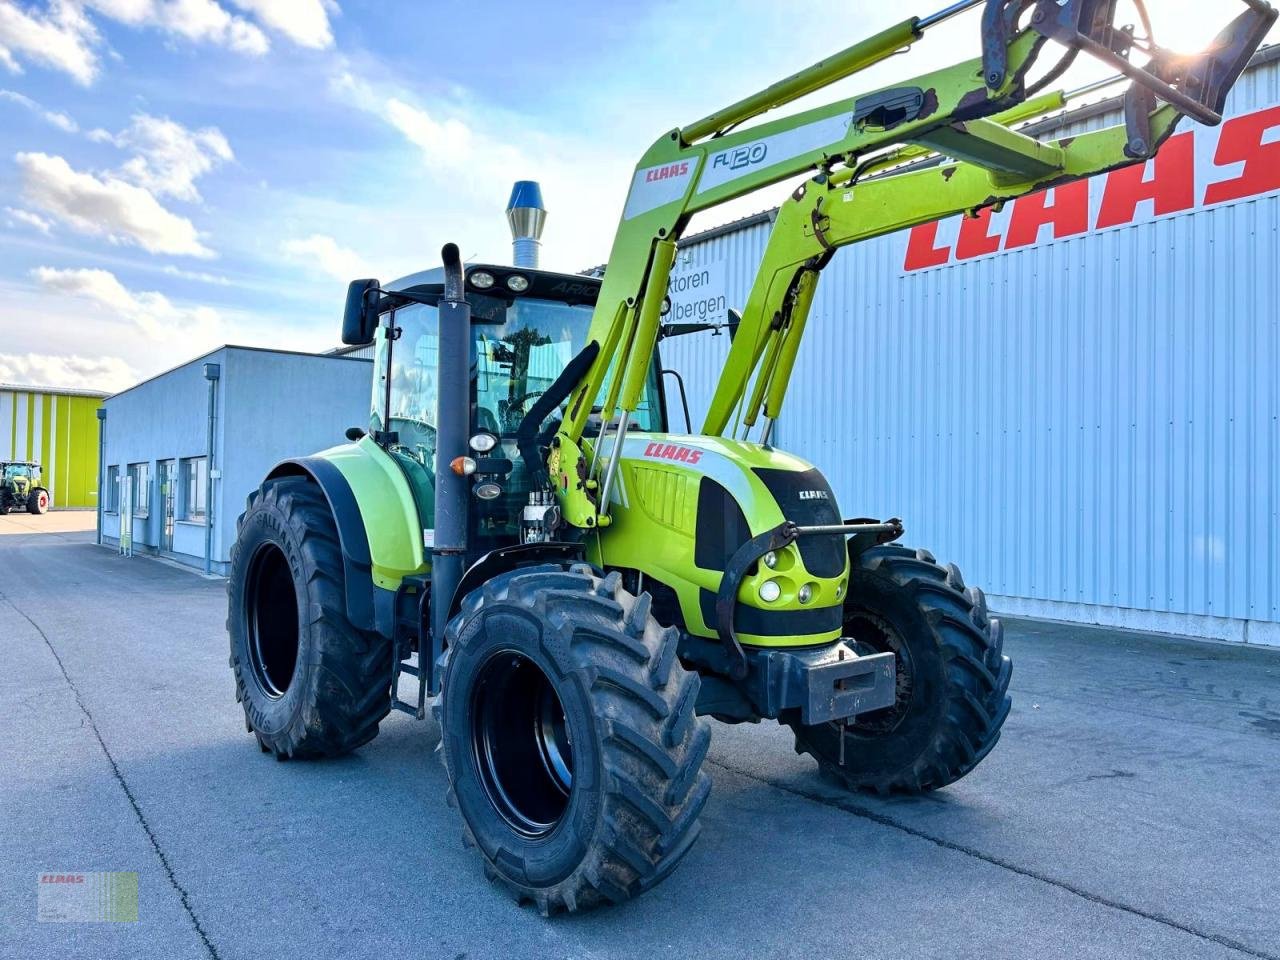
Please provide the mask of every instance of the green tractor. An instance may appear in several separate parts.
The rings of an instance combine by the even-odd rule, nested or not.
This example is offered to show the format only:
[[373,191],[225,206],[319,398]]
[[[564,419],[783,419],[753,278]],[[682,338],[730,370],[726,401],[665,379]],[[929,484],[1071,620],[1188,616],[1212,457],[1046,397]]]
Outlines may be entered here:
[[51,502],[49,491],[42,484],[40,463],[31,461],[0,462],[0,515],[8,514],[12,511],[25,509],[29,514],[40,515],[47,513]]
[[[231,662],[247,728],[276,759],[340,755],[372,740],[391,709],[438,721],[449,796],[488,876],[545,913],[626,900],[663,880],[691,848],[708,791],[709,716],[727,723],[778,720],[827,777],[852,790],[913,794],[944,787],[971,772],[995,746],[1010,708],[1010,664],[981,592],[925,550],[900,546],[900,520],[847,518],[819,469],[770,443],[820,272],[840,246],[1150,159],[1184,116],[1217,124],[1228,93],[1277,15],[1256,0],[1198,57],[1175,56],[1116,20],[1116,0],[964,0],[930,17],[912,18],[698,122],[663,135],[638,164],[603,281],[516,266],[462,265],[455,246],[445,246],[443,267],[383,286],[370,279],[351,284],[343,324],[344,343],[376,345],[371,419],[334,448],[278,464],[251,496],[239,521],[228,586]],[[811,176],[780,215],[701,432],[670,433],[658,340],[689,331],[663,320],[669,274],[691,214],[804,173]],[[982,5],[982,57],[884,89],[743,129],[743,123],[903,51],[937,22]],[[1013,123],[1060,107],[1066,96],[1042,93],[1081,50],[1115,65],[1129,80],[1125,125],[1045,143],[1012,129]],[[1046,48],[1063,57],[1036,79],[1031,68]],[[401,699],[404,676],[416,680],[416,697]]]

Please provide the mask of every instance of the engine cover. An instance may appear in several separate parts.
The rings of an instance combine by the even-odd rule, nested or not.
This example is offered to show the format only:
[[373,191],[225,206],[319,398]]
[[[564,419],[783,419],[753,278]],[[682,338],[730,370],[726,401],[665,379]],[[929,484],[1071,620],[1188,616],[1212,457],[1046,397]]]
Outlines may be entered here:
[[[744,542],[788,520],[802,525],[835,524],[842,520],[833,493],[819,470],[799,458],[767,446],[717,437],[628,433],[609,507],[612,524],[600,530],[593,560],[605,566],[636,569],[645,576],[645,587],[660,601],[664,586],[675,594],[684,628],[697,636],[715,637],[715,600],[727,561]],[[844,538],[839,536],[806,537],[774,555],[772,567],[762,564],[745,578],[739,592],[735,622],[741,643],[762,646],[785,646],[824,643],[841,636],[842,601],[847,584],[848,561]]]

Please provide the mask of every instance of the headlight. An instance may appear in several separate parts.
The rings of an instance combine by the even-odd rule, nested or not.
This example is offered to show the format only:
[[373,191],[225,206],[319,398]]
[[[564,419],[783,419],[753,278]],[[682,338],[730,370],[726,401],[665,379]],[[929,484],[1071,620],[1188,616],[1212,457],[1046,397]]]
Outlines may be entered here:
[[476,485],[474,492],[477,497],[483,500],[492,500],[501,495],[502,489],[499,484],[491,482],[485,482]]
[[760,599],[768,603],[776,602],[781,597],[781,586],[776,580],[770,579],[761,583],[758,591]]
[[508,277],[506,281],[507,286],[512,292],[521,293],[525,291],[529,288],[529,280],[522,275],[514,274]]
[[479,453],[487,453],[493,450],[497,444],[497,439],[492,433],[482,432],[471,437],[469,441],[469,445],[472,450]]
[[765,566],[771,569],[777,568],[776,567],[778,560],[777,554],[773,550],[765,554],[763,559]]
[[485,271],[474,271],[470,276],[471,284],[475,287],[481,289],[487,289],[492,287],[495,282],[493,275]]
[[800,603],[805,604],[811,600],[816,592],[817,586],[813,583],[805,583],[800,588],[798,592],[798,598]]

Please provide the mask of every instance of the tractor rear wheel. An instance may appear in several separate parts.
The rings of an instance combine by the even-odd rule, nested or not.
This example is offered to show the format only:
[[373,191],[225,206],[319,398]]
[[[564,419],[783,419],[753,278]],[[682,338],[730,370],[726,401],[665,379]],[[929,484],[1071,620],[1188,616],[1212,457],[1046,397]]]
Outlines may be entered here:
[[863,652],[894,652],[897,672],[897,702],[889,708],[862,715],[846,724],[834,723],[806,726],[791,718],[797,752],[813,754],[823,775],[845,787],[885,794],[892,792],[920,793],[946,786],[971,772],[996,744],[1012,703],[1007,693],[1011,672],[1010,659],[1002,654],[1002,625],[988,616],[984,596],[978,588],[966,588],[956,566],[940,566],[927,551],[888,545],[875,547],[854,558],[844,612],[844,632]]
[[47,513],[49,508],[49,495],[46,489],[40,488],[36,488],[32,490],[27,502],[27,509],[30,514],[37,515],[41,515]]
[[391,644],[385,637],[354,627],[345,615],[343,559],[336,526],[323,492],[306,478],[292,477],[268,481],[249,497],[246,512],[240,517],[228,583],[228,626],[237,697],[244,707],[247,728],[257,736],[260,746],[278,758],[331,756],[346,753],[373,739],[390,708]]
[[622,902],[657,884],[675,868],[698,836],[698,818],[711,784],[700,768],[709,746],[710,728],[694,714],[700,678],[682,667],[677,657],[678,631],[660,626],[651,616],[649,595],[634,597],[622,589],[619,573],[597,578],[585,563],[568,568],[546,565],[500,574],[469,595],[448,628],[441,694],[433,702],[449,784],[449,801],[462,815],[465,843],[479,849],[488,879],[503,883],[519,902],[533,902],[543,914],[582,909],[604,901]]

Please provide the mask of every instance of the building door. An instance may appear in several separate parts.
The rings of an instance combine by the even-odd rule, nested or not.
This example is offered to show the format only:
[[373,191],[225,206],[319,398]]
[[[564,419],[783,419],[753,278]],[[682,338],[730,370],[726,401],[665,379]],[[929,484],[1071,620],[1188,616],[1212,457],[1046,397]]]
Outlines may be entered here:
[[170,460],[160,462],[160,490],[162,506],[162,528],[160,538],[160,551],[173,552],[174,525],[178,480],[177,461]]

